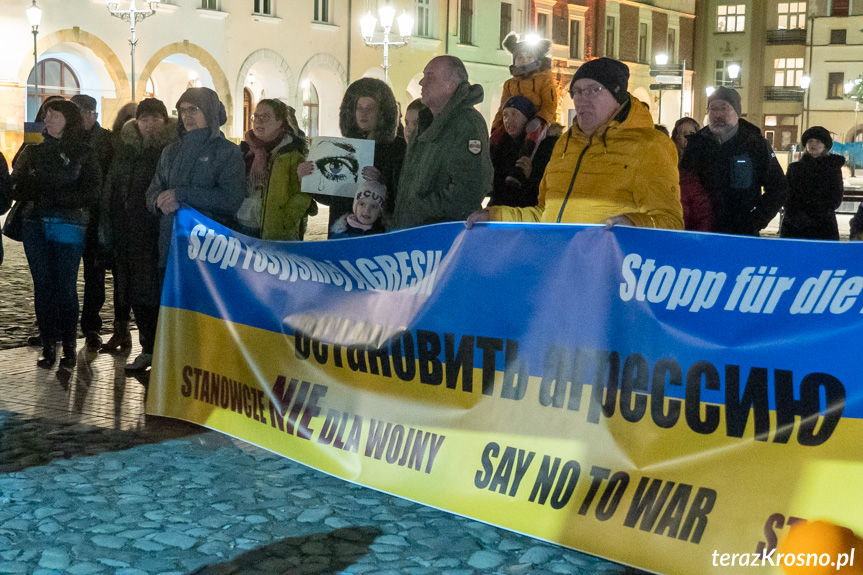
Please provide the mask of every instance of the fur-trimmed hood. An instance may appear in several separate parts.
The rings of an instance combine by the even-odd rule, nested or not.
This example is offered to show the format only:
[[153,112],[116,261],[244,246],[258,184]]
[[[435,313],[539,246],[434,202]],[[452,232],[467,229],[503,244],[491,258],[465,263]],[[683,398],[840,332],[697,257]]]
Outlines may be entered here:
[[378,103],[378,114],[376,130],[373,138],[376,142],[389,143],[395,139],[398,120],[398,110],[395,98],[391,90],[387,84],[380,80],[372,78],[362,78],[352,83],[347,89],[340,106],[339,124],[342,136],[348,138],[365,138],[365,134],[356,123],[356,108],[358,100],[363,97],[371,97]]
[[[120,133],[120,138],[122,145],[126,146],[141,147],[143,143],[143,139],[138,128],[136,119],[130,119],[123,126]],[[153,145],[160,148],[164,148],[164,146],[178,138],[178,130],[177,126],[178,120],[174,118],[168,118],[162,129],[156,136]]]
[[542,39],[535,43],[530,43],[526,41],[520,41],[519,35],[515,32],[510,32],[505,38],[502,43],[503,48],[513,55],[513,62],[516,54],[529,54],[534,57],[535,62],[527,66],[510,66],[510,72],[515,76],[526,76],[538,71],[551,69],[551,60],[549,56],[552,45],[551,41],[546,39]]

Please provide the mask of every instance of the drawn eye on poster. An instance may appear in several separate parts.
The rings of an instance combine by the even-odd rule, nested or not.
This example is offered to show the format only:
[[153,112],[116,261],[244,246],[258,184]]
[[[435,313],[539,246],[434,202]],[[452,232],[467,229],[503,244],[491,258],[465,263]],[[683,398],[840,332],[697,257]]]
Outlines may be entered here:
[[364,167],[373,165],[374,153],[374,140],[324,137],[312,138],[308,159],[314,166],[313,172],[302,180],[301,190],[306,193],[350,197],[355,195],[357,183],[361,177],[361,172]]

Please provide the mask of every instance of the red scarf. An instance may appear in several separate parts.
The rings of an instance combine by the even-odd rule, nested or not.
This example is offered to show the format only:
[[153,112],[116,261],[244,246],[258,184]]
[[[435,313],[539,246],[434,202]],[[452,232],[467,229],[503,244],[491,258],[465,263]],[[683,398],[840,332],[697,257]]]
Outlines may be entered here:
[[269,154],[274,150],[284,137],[285,131],[280,131],[276,138],[270,142],[266,142],[257,137],[251,129],[245,133],[244,141],[248,144],[253,155],[253,160],[250,169],[249,178],[250,187],[263,182],[266,176]]

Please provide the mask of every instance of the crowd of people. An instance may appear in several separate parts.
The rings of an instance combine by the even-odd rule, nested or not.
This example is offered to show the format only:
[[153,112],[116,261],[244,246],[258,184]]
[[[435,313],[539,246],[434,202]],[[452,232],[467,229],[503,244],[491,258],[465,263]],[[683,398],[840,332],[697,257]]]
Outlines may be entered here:
[[[268,240],[301,241],[319,204],[329,205],[329,238],[348,238],[448,221],[516,221],[554,223],[590,223],[703,231],[757,236],[784,206],[781,237],[839,240],[835,211],[843,197],[842,157],[830,154],[831,136],[823,127],[812,127],[801,135],[806,153],[784,173],[771,147],[758,128],[742,118],[740,95],[731,88],[719,88],[708,98],[708,125],[702,128],[693,118],[680,118],[669,136],[655,125],[647,107],[629,92],[629,68],[615,59],[597,58],[578,67],[568,88],[577,114],[568,131],[555,122],[559,96],[551,75],[547,44],[530,44],[511,34],[504,43],[514,60],[491,130],[475,106],[485,98],[481,85],[471,84],[464,63],[454,56],[437,56],[426,65],[421,82],[422,96],[406,107],[403,122],[392,89],[379,79],[361,78],[348,86],[340,107],[339,124],[342,137],[375,141],[373,164],[360,171],[354,198],[304,193],[301,182],[321,168],[308,159],[309,145],[292,108],[276,98],[258,101],[249,130],[238,147],[224,136],[225,107],[211,88],[188,88],[175,104],[179,120],[172,119],[164,102],[151,97],[122,107],[111,132],[99,126],[95,99],[84,95],[46,99],[35,118],[44,124],[42,143],[23,146],[13,161],[11,178],[4,160],[0,166],[0,214],[12,207],[3,234],[23,242],[33,281],[38,334],[31,343],[43,347],[38,366],[53,368],[60,343],[62,368],[76,365],[78,325],[90,352],[128,353],[133,344],[129,326],[134,313],[142,351],[126,368],[131,372],[148,369],[152,362],[161,291],[174,217],[183,203],[244,234]],[[114,283],[114,332],[105,344],[100,337],[107,268]],[[863,213],[852,219],[852,239],[863,238]],[[85,285],[80,310],[76,282],[82,261]]]

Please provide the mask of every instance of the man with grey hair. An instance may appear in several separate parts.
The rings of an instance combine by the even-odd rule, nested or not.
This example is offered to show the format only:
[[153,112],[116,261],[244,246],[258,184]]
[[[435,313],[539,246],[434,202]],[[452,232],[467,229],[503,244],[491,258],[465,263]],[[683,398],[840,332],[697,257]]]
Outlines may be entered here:
[[[696,182],[706,193],[709,200],[712,223],[707,231],[740,235],[758,236],[779,211],[788,197],[788,182],[770,144],[764,137],[758,127],[742,119],[741,96],[735,89],[720,86],[708,99],[708,125],[689,137],[680,165],[682,181]],[[684,196],[691,187],[684,185],[683,190]]]
[[432,113],[434,119],[429,126],[418,133],[409,143],[399,182],[399,191],[390,228],[397,229],[413,227],[440,222],[465,220],[468,215],[480,207],[483,199],[491,191],[493,171],[489,150],[488,129],[484,117],[473,107],[484,99],[481,85],[471,85],[463,62],[455,57],[447,55],[433,58],[425,68],[420,83],[422,90],[422,101]]

